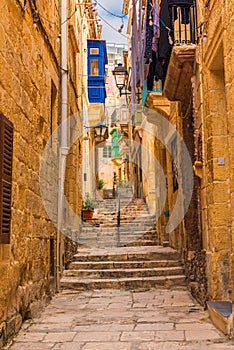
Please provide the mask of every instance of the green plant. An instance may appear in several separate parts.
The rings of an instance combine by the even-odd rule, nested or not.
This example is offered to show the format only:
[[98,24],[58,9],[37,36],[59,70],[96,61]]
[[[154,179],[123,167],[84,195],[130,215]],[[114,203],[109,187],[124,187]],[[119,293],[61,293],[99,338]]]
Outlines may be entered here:
[[97,186],[100,191],[104,186],[105,184],[103,179],[98,179],[98,183]]
[[92,198],[91,197],[89,193],[85,193],[85,196],[83,202],[83,209],[86,210],[95,210],[93,209],[97,206],[97,202]]

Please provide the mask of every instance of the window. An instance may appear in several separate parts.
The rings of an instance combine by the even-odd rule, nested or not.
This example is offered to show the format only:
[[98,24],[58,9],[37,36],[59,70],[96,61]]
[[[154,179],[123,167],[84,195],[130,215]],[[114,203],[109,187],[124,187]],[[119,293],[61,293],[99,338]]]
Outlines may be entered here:
[[12,165],[13,143],[13,124],[4,116],[0,113],[0,243],[6,244],[10,243],[11,212],[11,203],[12,181]]
[[103,158],[111,158],[112,147],[110,146],[105,146],[103,149]]
[[94,54],[99,55],[99,48],[90,48],[90,54]]
[[98,60],[99,59],[91,59],[90,62],[90,75],[93,76],[97,76],[99,75]]

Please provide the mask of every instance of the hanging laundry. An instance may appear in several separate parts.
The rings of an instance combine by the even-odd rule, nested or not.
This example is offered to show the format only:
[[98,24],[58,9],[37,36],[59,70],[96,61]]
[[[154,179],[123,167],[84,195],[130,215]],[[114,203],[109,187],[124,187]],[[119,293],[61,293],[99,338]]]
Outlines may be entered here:
[[169,10],[168,1],[169,0],[163,0],[161,1],[160,12],[160,35],[158,45],[158,55],[159,59],[165,59],[169,57],[171,52],[171,46],[169,42],[169,38],[171,26],[171,18]]
[[153,27],[152,14],[152,0],[148,0],[147,2],[146,19],[146,25],[145,44],[145,50],[144,57],[147,59],[149,64],[152,60],[152,42],[154,31]]
[[155,51],[157,50],[158,46],[158,40],[160,36],[160,25],[158,9],[158,0],[155,0],[152,13],[153,13],[153,33],[152,46],[152,50]]
[[158,59],[158,52],[153,50],[152,51],[152,61],[149,66],[149,69],[147,79],[147,88],[149,91],[153,91],[154,81],[163,80],[165,76],[165,73],[163,67],[164,63]]
[[137,21],[136,1],[132,0],[133,11],[132,14],[132,27],[131,48],[131,76],[131,87],[133,87],[131,90],[131,97],[132,109],[132,113],[133,115],[135,111],[136,99],[136,89],[135,89],[137,85],[137,66],[138,46],[138,42]]
[[158,4],[158,0],[155,0],[154,6],[153,9],[153,13],[154,21],[153,19],[154,27],[154,37],[155,35],[157,39],[158,38],[160,37],[160,22],[159,17]]
[[143,87],[144,83],[144,60],[142,59],[144,52],[144,47],[142,37],[142,0],[139,0],[139,4],[138,21],[138,53],[139,71],[139,82],[137,82],[137,86]]

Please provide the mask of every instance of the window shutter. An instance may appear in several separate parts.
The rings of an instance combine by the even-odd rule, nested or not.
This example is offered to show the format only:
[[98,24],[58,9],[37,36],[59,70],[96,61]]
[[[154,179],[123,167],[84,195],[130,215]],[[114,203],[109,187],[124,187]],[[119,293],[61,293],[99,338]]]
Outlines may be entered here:
[[10,237],[11,215],[11,203],[12,181],[12,166],[13,144],[13,125],[4,115],[0,114],[0,244],[2,243],[6,244],[10,242]]

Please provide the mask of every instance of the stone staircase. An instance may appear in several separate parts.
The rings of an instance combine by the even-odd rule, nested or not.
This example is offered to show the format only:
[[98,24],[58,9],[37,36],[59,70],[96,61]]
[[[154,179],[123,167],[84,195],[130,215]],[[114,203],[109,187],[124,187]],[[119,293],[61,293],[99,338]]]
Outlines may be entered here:
[[84,223],[78,239],[79,244],[77,253],[65,271],[61,280],[61,287],[65,289],[88,290],[105,288],[122,289],[148,289],[153,287],[168,288],[185,286],[185,278],[183,269],[181,265],[178,252],[169,247],[157,246],[157,234],[155,228],[155,218],[149,214],[146,206],[142,200],[126,200],[126,203],[121,205],[121,213],[120,240],[118,245],[117,234],[117,229],[116,225],[117,221],[115,202],[110,199],[103,201],[102,205],[92,221]]
[[179,261],[179,257],[178,252],[169,247],[155,246],[139,246],[137,247],[121,247],[105,249],[98,248],[96,249],[87,249],[83,248],[75,255],[73,260],[70,264],[68,270],[65,270],[61,283],[61,287],[66,289],[87,290],[106,288],[121,289],[142,289],[155,287],[168,288],[185,285],[185,278],[182,267]]
[[135,199],[133,200],[128,197],[121,198],[120,223],[119,230],[117,224],[117,220],[116,203],[115,199],[107,199],[101,202],[96,214],[94,216],[93,220],[83,223],[78,238],[78,245],[84,247],[89,247],[102,248],[106,247],[148,245],[158,245],[158,239],[155,227],[155,216],[150,214],[143,200],[141,199]]

